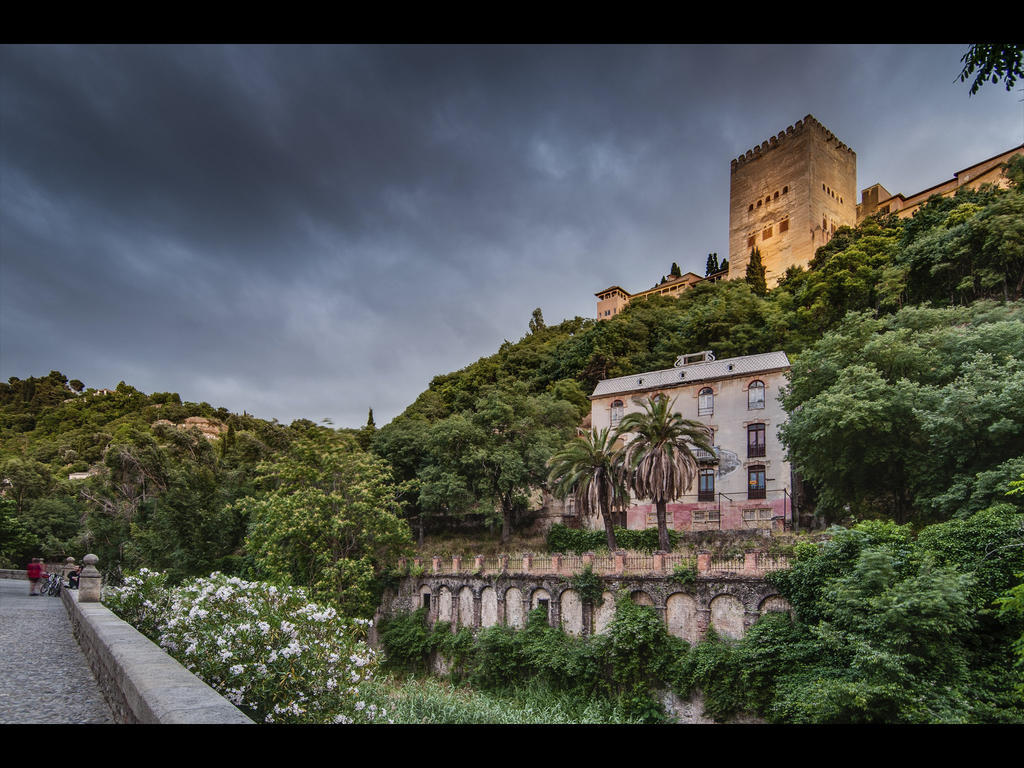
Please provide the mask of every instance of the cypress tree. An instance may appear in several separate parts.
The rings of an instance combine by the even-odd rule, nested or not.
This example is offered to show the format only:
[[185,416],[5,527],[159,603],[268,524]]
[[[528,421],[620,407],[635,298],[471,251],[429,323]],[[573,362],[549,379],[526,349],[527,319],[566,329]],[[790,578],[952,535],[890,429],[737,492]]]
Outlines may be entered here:
[[719,265],[717,252],[713,253],[709,253],[707,258],[706,267],[706,276],[710,276],[710,275],[720,271],[721,267]]
[[751,250],[751,254],[746,271],[746,282],[750,285],[752,290],[755,294],[763,296],[767,294],[766,272],[759,249],[755,247]]

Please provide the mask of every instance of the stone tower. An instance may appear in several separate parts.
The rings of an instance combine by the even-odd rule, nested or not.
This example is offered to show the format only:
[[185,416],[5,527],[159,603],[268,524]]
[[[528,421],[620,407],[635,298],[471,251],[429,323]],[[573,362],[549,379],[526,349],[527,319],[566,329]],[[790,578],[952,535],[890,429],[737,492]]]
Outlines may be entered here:
[[790,265],[807,266],[818,248],[827,242],[839,226],[855,226],[857,218],[856,191],[856,154],[813,117],[809,115],[731,162],[729,257],[729,279],[743,279],[753,247],[760,248],[769,287],[774,286]]

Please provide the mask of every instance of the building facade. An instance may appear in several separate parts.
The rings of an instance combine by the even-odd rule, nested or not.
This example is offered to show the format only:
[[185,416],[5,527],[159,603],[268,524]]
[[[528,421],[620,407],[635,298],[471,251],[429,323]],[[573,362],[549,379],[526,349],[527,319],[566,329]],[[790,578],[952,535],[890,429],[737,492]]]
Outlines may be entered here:
[[669,276],[666,281],[646,290],[632,295],[618,286],[612,286],[596,293],[597,300],[597,319],[603,319],[617,315],[632,300],[645,299],[651,296],[664,295],[674,298],[679,296],[682,292],[705,279],[691,272],[678,276]]
[[[663,395],[670,398],[673,411],[712,429],[714,454],[698,451],[699,471],[696,485],[686,496],[667,505],[669,527],[678,531],[785,529],[793,520],[791,468],[777,432],[787,418],[778,397],[786,383],[791,363],[782,351],[718,360],[708,351],[680,357],[672,369],[648,372],[599,381],[591,397],[591,424],[598,429],[616,427],[627,413],[641,412],[649,397]],[[626,518],[630,530],[657,526],[655,507],[649,500],[632,499]],[[596,519],[592,524],[599,527],[604,524]]]
[[889,193],[881,184],[875,184],[863,190],[861,194],[861,203],[857,205],[857,223],[860,223],[869,216],[877,214],[895,214],[901,218],[909,218],[934,195],[951,197],[961,188],[976,189],[984,184],[993,184],[1003,188],[1007,187],[1008,183],[1002,167],[1016,154],[1024,153],[1024,143],[1001,154],[989,158],[960,171],[955,172],[953,178],[909,196]]

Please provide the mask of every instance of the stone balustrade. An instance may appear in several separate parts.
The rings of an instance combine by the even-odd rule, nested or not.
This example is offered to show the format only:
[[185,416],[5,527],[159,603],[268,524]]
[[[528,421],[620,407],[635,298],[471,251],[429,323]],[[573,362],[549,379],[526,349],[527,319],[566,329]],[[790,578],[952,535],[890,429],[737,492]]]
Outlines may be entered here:
[[655,576],[672,575],[678,568],[693,569],[698,577],[718,578],[731,575],[746,578],[762,577],[769,572],[790,567],[787,557],[771,557],[761,550],[749,551],[738,557],[716,557],[704,550],[693,557],[657,551],[652,555],[619,550],[610,555],[600,556],[593,552],[588,552],[579,557],[556,553],[540,556],[529,553],[518,555],[501,554],[495,557],[454,555],[450,558],[434,556],[427,561],[424,557],[400,558],[397,565],[401,572],[416,572],[437,575],[475,574],[480,576],[509,574],[573,576],[589,568],[598,575],[646,575]]

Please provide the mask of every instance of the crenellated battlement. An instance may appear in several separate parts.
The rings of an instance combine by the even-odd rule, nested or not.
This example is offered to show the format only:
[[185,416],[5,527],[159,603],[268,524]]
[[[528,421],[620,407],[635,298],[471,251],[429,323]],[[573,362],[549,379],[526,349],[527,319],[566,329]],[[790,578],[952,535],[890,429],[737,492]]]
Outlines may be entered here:
[[759,158],[783,144],[791,137],[802,133],[807,130],[815,130],[821,132],[827,141],[834,144],[837,149],[844,150],[855,158],[855,152],[839,139],[813,116],[809,114],[802,119],[789,126],[783,131],[747,151],[731,161],[731,172],[735,173],[740,166],[748,162]]

